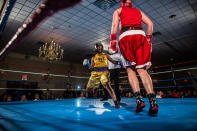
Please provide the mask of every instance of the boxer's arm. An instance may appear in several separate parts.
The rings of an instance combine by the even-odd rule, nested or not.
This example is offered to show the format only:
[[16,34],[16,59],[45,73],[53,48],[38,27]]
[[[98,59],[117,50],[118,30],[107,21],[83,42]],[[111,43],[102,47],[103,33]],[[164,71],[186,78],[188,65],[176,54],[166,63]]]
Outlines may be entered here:
[[118,62],[113,59],[107,54],[107,59],[114,64],[118,64]]
[[94,63],[94,57],[92,57],[91,60],[91,65],[90,69],[93,69],[95,64]]
[[153,29],[153,25],[152,21],[147,17],[149,16],[147,16],[142,12],[141,11],[142,18],[142,22],[146,24],[147,26],[147,35],[152,35]]
[[119,22],[119,14],[118,9],[114,12],[113,17],[111,31],[110,39],[111,39],[110,43],[110,47],[113,51],[118,52],[118,48],[116,47],[117,39],[117,33]]
[[111,34],[116,34],[118,29],[119,21],[119,14],[118,9],[115,11],[114,12],[113,17],[111,30]]
[[147,26],[147,31],[146,35],[147,41],[148,41],[150,45],[151,51],[152,53],[152,39],[153,25],[152,21],[147,17],[149,16],[147,16],[142,12],[141,11],[142,18],[142,22],[146,24]]

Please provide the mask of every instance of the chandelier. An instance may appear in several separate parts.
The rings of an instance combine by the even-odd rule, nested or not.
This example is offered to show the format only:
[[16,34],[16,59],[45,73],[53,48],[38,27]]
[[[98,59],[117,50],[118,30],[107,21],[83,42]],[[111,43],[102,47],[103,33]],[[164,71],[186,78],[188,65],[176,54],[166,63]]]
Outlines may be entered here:
[[45,60],[51,61],[55,61],[55,60],[57,61],[63,59],[63,54],[64,50],[61,48],[59,44],[57,44],[52,40],[50,44],[46,43],[44,45],[39,48],[39,57],[43,58]]

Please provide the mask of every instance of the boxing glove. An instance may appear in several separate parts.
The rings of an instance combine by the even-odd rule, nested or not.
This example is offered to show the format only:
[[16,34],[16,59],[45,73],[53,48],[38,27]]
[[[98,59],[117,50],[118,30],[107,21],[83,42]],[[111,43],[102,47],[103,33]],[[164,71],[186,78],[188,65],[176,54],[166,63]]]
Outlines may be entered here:
[[146,37],[151,49],[151,53],[152,51],[152,35],[146,35]]
[[90,64],[89,59],[84,59],[83,64],[83,66],[89,69],[90,69]]
[[110,45],[110,49],[111,49],[115,52],[117,53],[118,52],[118,48],[116,47],[117,39],[116,34],[111,34],[110,39],[111,37]]

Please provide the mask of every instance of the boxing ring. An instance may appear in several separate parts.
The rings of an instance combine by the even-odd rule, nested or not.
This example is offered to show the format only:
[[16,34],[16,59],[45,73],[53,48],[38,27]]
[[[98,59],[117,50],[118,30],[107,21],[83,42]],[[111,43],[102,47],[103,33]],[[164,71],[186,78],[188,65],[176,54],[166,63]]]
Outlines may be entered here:
[[137,114],[134,112],[135,104],[135,98],[123,98],[121,102],[121,109],[115,109],[113,103],[111,99],[105,102],[102,102],[98,99],[77,98],[79,99],[52,100],[44,101],[12,102],[0,102],[0,124],[1,130],[15,131],[28,130],[52,130],[56,131],[63,130],[78,130],[82,131],[89,130],[93,130],[97,131],[104,130],[111,130],[115,131],[126,130],[158,130],[162,131],[169,130],[193,130],[197,129],[197,100],[190,98],[173,99],[169,98],[163,99],[158,99],[159,109],[159,113],[155,116],[150,116],[148,113],[148,107],[149,109],[148,101],[145,97],[146,106],[143,112]]
[[[177,130],[182,131],[186,130],[191,131],[197,129],[197,99],[195,98],[156,98],[159,106],[159,110],[158,114],[153,116],[148,113],[149,107],[149,103],[147,98],[144,99],[146,106],[142,113],[135,113],[135,98],[122,97],[120,105],[120,109],[115,109],[111,98],[107,101],[101,102],[99,97],[80,98],[79,94],[77,98],[72,98],[55,100],[50,98],[46,100],[33,101],[30,99],[27,101],[20,101],[17,99],[11,102],[0,102],[0,130],[12,131],[35,130],[51,130],[55,131],[64,130],[93,130],[97,131],[104,130],[111,130],[115,131],[126,130],[151,130],[158,130],[162,131],[167,130]],[[46,82],[46,80],[38,81],[4,80],[0,80],[1,83],[11,82],[38,83],[38,88],[27,89],[25,88],[0,88],[0,91],[17,91],[19,95],[21,91],[39,91],[56,93],[60,92],[65,95],[65,91],[72,89],[66,89],[65,83],[56,81],[57,77],[70,77],[70,79],[88,79],[88,77],[75,76],[71,74],[70,76],[53,74],[48,75],[54,77],[53,81]],[[155,90],[160,89],[177,89],[175,88],[186,89],[195,88],[197,85],[191,83],[192,80],[197,78],[196,76],[186,76],[186,71],[195,71],[196,67],[191,68],[179,69],[174,70],[176,74],[179,73],[183,74],[185,77],[162,79],[155,81],[153,81]],[[43,75],[42,73],[28,72],[0,69],[6,74],[6,72],[13,73],[35,75],[38,77]],[[173,71],[169,70],[167,71],[151,73],[153,78],[165,75],[170,77]],[[47,88],[51,85],[56,85],[60,87],[62,85],[64,88],[57,89]],[[76,87],[73,91],[85,91],[84,87],[80,89]],[[127,76],[123,76],[119,79],[127,79]],[[119,84],[126,86],[124,82]],[[128,90],[125,86],[123,90]],[[41,87],[42,83],[46,86]],[[128,92],[132,91],[130,87]],[[175,80],[176,85],[173,84]]]
[[[58,131],[63,130],[78,130],[82,131],[89,130],[99,131],[108,130],[116,131],[125,130],[135,130],[139,131],[150,130],[158,130],[162,131],[167,130],[177,130],[181,131],[186,130],[191,131],[197,129],[197,102],[196,98],[185,98],[175,99],[173,98],[157,99],[159,107],[159,113],[153,116],[148,113],[149,106],[147,98],[144,98],[146,105],[145,109],[141,112],[137,114],[134,112],[135,108],[135,98],[129,98],[123,97],[120,104],[122,108],[118,109],[115,109],[112,100],[101,102],[99,98],[77,98],[56,100],[22,101],[18,101],[6,102],[0,102],[0,130],[10,131],[37,130],[48,130]],[[59,3],[65,3],[63,4],[59,4],[54,0],[45,0],[21,26],[5,47],[0,53],[0,61],[15,47],[19,44],[21,40],[37,27],[43,20],[53,15],[57,12],[63,9],[73,6],[82,0],[75,0],[69,1],[59,0]],[[39,84],[36,89],[15,88],[0,88],[0,91],[16,90],[18,91],[23,90],[46,91],[47,97],[48,100],[48,92],[56,90],[57,91],[66,91],[65,87],[65,82],[58,81],[57,77],[65,78],[73,79],[88,79],[89,76],[75,76],[63,73],[66,71],[61,71],[61,74],[54,74],[48,71],[48,73],[27,71],[12,69],[2,68],[0,69],[2,77],[7,73],[15,73],[22,74],[37,75],[42,80],[34,81],[24,81],[12,79],[10,80],[4,79],[0,79],[4,86],[9,82],[16,82],[33,83],[35,82]],[[169,77],[173,73],[173,78],[162,80],[155,79],[153,82],[156,88],[158,88],[196,87],[197,85],[185,83],[182,82],[183,80],[190,81],[197,78],[197,77],[186,77],[174,78],[174,72],[178,73],[179,71],[197,70],[196,66],[194,68],[171,70],[153,73],[152,71],[151,75],[156,75],[160,74],[163,75],[170,73]],[[62,88],[58,89],[51,89],[49,85],[62,85]],[[10,64],[1,62],[1,64],[8,65],[14,65],[13,63]],[[20,64],[15,66],[25,67],[25,65]],[[121,79],[127,79],[127,76],[122,76]],[[50,81],[50,77],[54,77],[53,81]],[[169,67],[175,66],[175,64],[172,65],[166,65]],[[160,85],[165,82],[165,87]],[[46,75],[46,79],[44,79]]]

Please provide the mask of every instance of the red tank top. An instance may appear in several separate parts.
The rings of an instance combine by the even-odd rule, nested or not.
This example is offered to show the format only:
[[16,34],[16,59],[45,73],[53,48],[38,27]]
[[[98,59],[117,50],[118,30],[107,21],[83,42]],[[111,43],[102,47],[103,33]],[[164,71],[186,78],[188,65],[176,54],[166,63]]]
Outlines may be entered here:
[[142,27],[142,22],[141,24],[142,18],[141,13],[138,9],[131,7],[122,7],[121,14],[120,12],[121,27],[125,27],[129,26],[136,27]]

